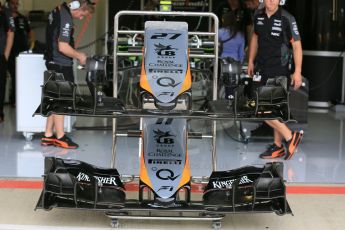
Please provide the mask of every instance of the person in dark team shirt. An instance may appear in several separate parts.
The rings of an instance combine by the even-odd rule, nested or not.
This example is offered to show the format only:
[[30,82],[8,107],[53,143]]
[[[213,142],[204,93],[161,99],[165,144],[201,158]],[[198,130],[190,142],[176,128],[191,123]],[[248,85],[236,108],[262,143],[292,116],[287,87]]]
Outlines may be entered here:
[[[255,15],[259,12],[258,11],[263,9],[264,7],[264,3],[260,3],[260,1],[258,0],[244,0],[243,2],[245,6],[249,11],[250,12],[251,20],[253,23]],[[272,128],[265,123],[266,122],[262,122],[258,127],[252,130],[251,131],[251,137],[260,137],[267,136],[271,137],[273,136],[273,132]],[[250,42],[253,33],[254,31],[253,27],[254,28],[253,24],[251,24],[248,33],[248,39]]]
[[10,99],[10,103],[14,108],[15,104],[15,93],[16,95],[15,86],[16,82],[15,67],[15,59],[21,52],[29,50],[31,48],[30,45],[32,46],[34,39],[33,31],[31,30],[29,20],[28,22],[27,18],[18,12],[19,0],[7,0],[8,5],[12,12],[12,17],[13,15],[15,25],[14,42],[8,62],[8,70],[10,74],[12,79]]
[[[63,74],[65,79],[74,83],[73,68],[73,59],[77,59],[81,65],[85,65],[87,57],[86,54],[78,51],[74,47],[74,26],[73,19],[80,19],[80,20],[94,12],[94,4],[89,0],[81,0],[77,1],[73,1],[68,4],[65,2],[58,6],[50,13],[46,30],[46,35],[47,51],[45,57],[47,69]],[[73,149],[78,148],[78,144],[74,143],[70,138],[65,135],[64,130],[64,116],[58,115],[52,115],[47,118],[46,130],[44,136],[41,140],[41,144],[45,146],[54,145],[58,147]],[[54,128],[56,132],[54,135]]]
[[[296,90],[301,86],[302,82],[301,70],[302,66],[302,47],[297,24],[293,16],[283,9],[279,7],[279,0],[264,0],[265,8],[259,11],[254,18],[254,33],[251,40],[250,45],[248,67],[248,75],[254,76],[254,58],[257,66],[260,71],[259,75],[252,80],[263,86],[269,78],[274,78],[278,76],[286,76],[289,78],[291,73],[289,68],[290,64],[288,59],[289,47],[291,44],[293,53],[293,58],[295,66],[294,72],[291,76],[291,84]],[[298,131],[293,132],[283,123],[277,120],[264,121],[274,129],[274,143],[259,157],[266,159],[281,157],[285,155],[286,160],[291,159],[302,137],[303,133]],[[285,152],[284,145],[286,149]]]
[[6,86],[6,80],[7,64],[13,44],[15,27],[13,18],[11,15],[10,9],[6,7],[2,7],[0,2],[0,53],[1,57],[0,64],[0,122],[1,124],[4,120],[4,106]]

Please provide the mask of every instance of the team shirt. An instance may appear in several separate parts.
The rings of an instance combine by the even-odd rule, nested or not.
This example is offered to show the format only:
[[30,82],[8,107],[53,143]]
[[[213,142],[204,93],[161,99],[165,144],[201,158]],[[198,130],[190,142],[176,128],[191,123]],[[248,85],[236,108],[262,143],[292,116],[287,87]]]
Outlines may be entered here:
[[63,4],[57,7],[50,13],[47,27],[46,31],[47,53],[45,58],[48,63],[55,64],[62,66],[73,66],[73,59],[65,55],[59,51],[58,46],[58,42],[67,42],[70,46],[74,48],[74,25],[72,16],[69,8],[65,2]]
[[280,7],[277,12],[269,18],[265,12],[265,9],[258,11],[254,18],[254,31],[258,36],[258,52],[256,58],[257,65],[263,74],[271,77],[278,76],[288,75],[289,73],[288,63],[286,59],[292,42],[301,40],[300,36],[295,18],[285,10]]
[[26,17],[19,13],[18,12],[18,16],[14,18],[15,27],[15,31],[14,42],[11,52],[11,55],[17,56],[20,52],[27,51],[29,48],[29,34],[31,31],[30,23],[27,19]]
[[10,9],[6,7],[0,9],[0,55],[3,55],[5,50],[7,38],[7,33],[10,31],[15,31],[15,26],[13,17]]

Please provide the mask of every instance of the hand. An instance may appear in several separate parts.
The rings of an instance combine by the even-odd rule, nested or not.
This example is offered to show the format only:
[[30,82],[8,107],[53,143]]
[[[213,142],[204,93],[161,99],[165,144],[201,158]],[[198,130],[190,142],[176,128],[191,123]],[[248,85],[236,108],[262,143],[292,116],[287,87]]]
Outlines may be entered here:
[[78,61],[79,61],[81,65],[85,65],[86,63],[87,57],[85,53],[80,53],[79,58],[78,56]]
[[251,77],[254,75],[254,66],[253,62],[248,62],[247,74]]
[[293,85],[295,90],[299,89],[301,87],[302,83],[302,76],[300,72],[294,72],[292,76],[291,83],[291,85]]

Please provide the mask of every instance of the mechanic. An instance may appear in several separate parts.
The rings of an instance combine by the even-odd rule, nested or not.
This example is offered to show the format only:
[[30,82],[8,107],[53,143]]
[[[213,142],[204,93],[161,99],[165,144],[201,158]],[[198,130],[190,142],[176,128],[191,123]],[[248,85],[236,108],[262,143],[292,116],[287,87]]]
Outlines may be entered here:
[[[268,79],[278,76],[290,76],[288,56],[290,42],[292,46],[293,57],[295,68],[291,78],[291,83],[296,91],[301,86],[302,82],[301,70],[302,66],[302,47],[298,28],[295,20],[293,16],[283,9],[279,7],[279,0],[264,0],[265,8],[261,10],[255,15],[254,22],[254,32],[250,44],[248,67],[248,75],[254,76],[254,58],[257,65],[257,69],[260,69],[260,74],[252,79],[259,85],[265,85]],[[302,137],[303,133],[298,131],[291,132],[287,125],[277,120],[264,121],[274,129],[274,142],[264,153],[260,154],[260,158],[269,159],[285,156],[285,160],[289,160],[293,156],[298,145]]]
[[[80,20],[94,12],[94,4],[89,0],[80,0],[76,1],[72,1],[68,4],[65,2],[58,6],[50,13],[46,30],[46,34],[47,52],[45,56],[46,64],[47,69],[63,74],[65,79],[74,83],[73,66],[73,59],[77,59],[81,65],[85,65],[87,57],[86,54],[78,51],[74,47],[74,28],[73,19],[78,19]],[[52,115],[47,118],[46,128],[44,136],[41,140],[41,144],[45,146],[53,145],[64,148],[72,149],[79,148],[78,144],[74,143],[70,138],[65,135],[64,130],[64,116],[60,115]],[[54,127],[56,133],[54,134]]]
[[[269,137],[273,137],[273,133],[274,133],[272,129],[267,123],[263,122],[260,124],[254,129],[250,131],[250,136],[253,137],[265,137],[265,136]],[[246,8],[250,11],[251,20],[253,23],[255,15],[259,12],[258,11],[264,8],[264,3],[260,3],[260,1],[258,0],[244,0],[243,2]],[[251,24],[249,29],[247,35],[250,41],[254,31],[253,24]],[[252,87],[252,82],[249,82],[249,88]],[[249,56],[248,54],[247,52],[247,56]]]
[[34,42],[34,34],[31,29],[30,24],[26,17],[18,12],[19,0],[6,0],[7,3],[12,12],[12,17],[13,15],[15,25],[14,42],[8,62],[8,70],[12,79],[10,99],[10,104],[15,108],[15,97],[16,93],[15,88],[16,81],[15,68],[15,59],[21,52],[26,51],[33,48]]
[[[237,62],[243,64],[245,56],[244,53],[245,43],[244,32],[242,31],[238,21],[236,20],[236,16],[234,12],[231,11],[223,15],[222,21],[223,27],[219,29],[219,38],[218,36],[220,47],[220,57],[223,59],[230,59],[231,62]],[[225,99],[233,99],[233,87],[225,85]]]
[[3,7],[0,1],[0,52],[1,56],[0,65],[0,123],[4,122],[4,107],[6,87],[7,69],[7,64],[11,51],[13,45],[15,28],[14,21],[9,8],[7,7]]

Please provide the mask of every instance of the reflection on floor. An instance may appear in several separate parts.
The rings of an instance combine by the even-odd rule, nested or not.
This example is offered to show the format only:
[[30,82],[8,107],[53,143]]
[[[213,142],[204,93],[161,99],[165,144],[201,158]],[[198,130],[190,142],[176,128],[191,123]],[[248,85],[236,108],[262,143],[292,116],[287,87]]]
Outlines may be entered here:
[[[76,125],[77,129],[69,135],[81,146],[78,150],[69,150],[53,147],[41,147],[40,142],[40,134],[35,134],[33,141],[26,141],[22,134],[16,132],[15,109],[6,106],[5,122],[0,125],[0,177],[40,177],[43,173],[43,161],[45,156],[51,156],[81,160],[102,167],[109,167],[112,156],[111,120],[103,118],[77,118]],[[345,183],[345,155],[344,126],[345,114],[336,114],[330,111],[323,113],[309,112],[309,119],[304,139],[293,159],[285,162],[285,177],[288,182],[319,183]],[[258,154],[272,141],[268,139],[257,141],[250,139],[247,145],[234,140],[238,137],[231,127],[231,121],[223,123],[219,122],[217,126],[217,144],[218,170],[227,170],[250,164],[262,164],[266,161],[259,159]],[[138,174],[139,169],[138,154],[138,138],[118,138],[116,166],[121,174]],[[199,176],[209,176],[212,170],[211,159],[211,144],[209,140],[189,140],[189,149],[192,175]],[[208,131],[211,123],[205,121],[192,121],[189,127],[195,131]],[[121,129],[132,129],[136,127],[136,121],[120,121]]]

